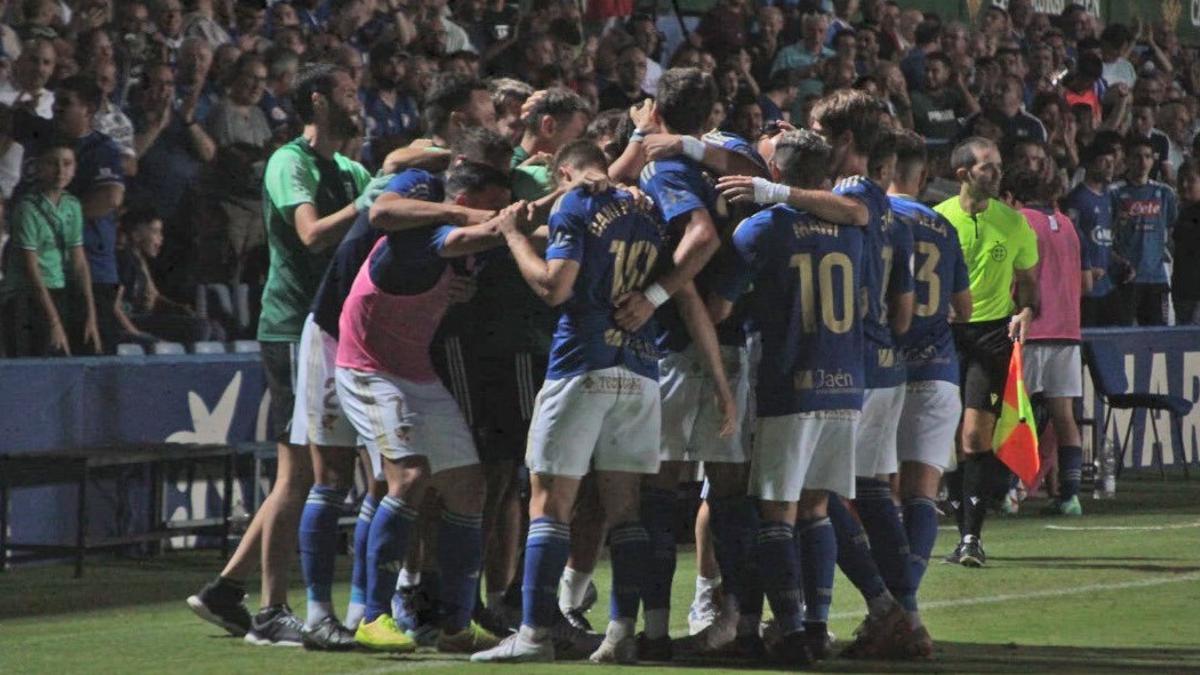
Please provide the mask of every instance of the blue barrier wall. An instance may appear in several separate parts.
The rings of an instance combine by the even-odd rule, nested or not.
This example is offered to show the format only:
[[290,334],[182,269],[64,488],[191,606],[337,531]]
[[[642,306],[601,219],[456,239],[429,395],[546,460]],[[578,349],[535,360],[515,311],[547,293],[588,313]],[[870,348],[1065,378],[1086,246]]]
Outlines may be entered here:
[[[1131,390],[1167,393],[1185,398],[1194,404],[1190,414],[1183,419],[1181,434],[1172,434],[1167,416],[1163,415],[1156,421],[1163,448],[1163,463],[1169,466],[1175,462],[1175,449],[1181,447],[1190,463],[1200,462],[1200,326],[1146,329],[1140,328],[1095,329],[1084,331],[1085,339],[1106,342],[1123,354],[1125,374]],[[1153,430],[1144,410],[1133,414],[1133,429],[1125,460],[1125,467],[1143,467],[1152,465]],[[1083,406],[1085,416],[1097,420],[1097,432],[1106,412],[1085,369]],[[1123,435],[1131,412],[1118,410],[1114,412],[1114,423],[1108,433],[1111,438],[1118,431]]]
[[[259,355],[255,354],[0,360],[0,453],[17,454],[75,447],[158,442],[233,443],[264,440],[269,403]],[[74,536],[76,493],[72,487],[51,487],[13,490],[9,533],[12,540],[27,543],[63,542]],[[98,481],[88,489],[89,536],[100,537],[143,529],[147,521],[144,474],[132,470],[117,480]],[[166,516],[176,520],[218,514],[222,500],[219,465],[190,473],[177,466],[164,476]],[[251,504],[248,475],[235,484],[234,506]],[[129,495],[128,511],[116,513],[118,489]],[[180,536],[174,544],[187,545],[191,539]]]
[[[42,360],[0,360],[0,453],[26,453],[73,447],[154,442],[240,442],[264,440],[269,402],[258,354],[231,354]],[[1125,355],[1126,376],[1134,388],[1174,394],[1200,404],[1200,327],[1151,329],[1114,329],[1087,331],[1087,338],[1109,342]],[[61,542],[73,536],[75,493],[67,488],[15,490],[10,533],[14,540],[29,542]],[[215,516],[224,496],[219,493],[219,467],[188,475],[177,473],[166,476],[167,511],[171,518]],[[89,497],[91,535],[111,535],[115,489],[138,491],[137,475],[122,484],[101,484]],[[1174,463],[1174,448],[1182,446],[1191,463],[1200,461],[1200,408],[1198,404],[1184,421],[1181,436],[1172,437],[1165,419],[1160,420],[1166,464]],[[1138,467],[1151,465],[1152,434],[1145,413],[1134,414],[1134,430],[1125,466]],[[1085,374],[1084,415],[1102,419],[1104,410]],[[235,512],[251,503],[248,476],[242,476],[233,495]],[[122,527],[145,523],[145,503],[136,497]],[[1117,413],[1117,428],[1123,430],[1129,413]],[[190,544],[185,537],[174,543]]]

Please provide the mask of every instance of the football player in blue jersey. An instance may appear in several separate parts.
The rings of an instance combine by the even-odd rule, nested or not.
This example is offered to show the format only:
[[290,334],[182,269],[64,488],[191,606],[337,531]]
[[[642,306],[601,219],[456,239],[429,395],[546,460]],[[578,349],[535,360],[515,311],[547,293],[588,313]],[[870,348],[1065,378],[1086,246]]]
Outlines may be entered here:
[[924,139],[914,132],[898,133],[896,166],[888,193],[894,218],[908,227],[914,240],[914,275],[915,305],[911,325],[897,343],[906,372],[907,381],[896,441],[900,470],[900,492],[905,530],[908,536],[910,587],[899,599],[907,611],[910,630],[906,632],[897,657],[928,658],[932,655],[932,640],[918,613],[916,597],[937,536],[938,514],[935,501],[942,473],[949,467],[961,411],[958,358],[949,324],[951,316],[960,321],[969,320],[972,307],[966,266],[955,228],[942,216],[916,199],[924,183],[927,157]]
[[[531,475],[530,526],[525,553],[523,620],[520,630],[496,647],[471,656],[477,662],[552,661],[555,657],[553,628],[557,620],[556,590],[570,550],[570,520],[581,480],[592,469],[597,471],[613,563],[611,618],[604,640],[592,655],[593,662],[635,662],[639,654],[634,634],[643,572],[650,562],[650,538],[638,514],[641,476],[659,471],[660,399],[658,386],[657,325],[651,320],[632,332],[617,325],[612,308],[619,297],[646,286],[669,252],[666,223],[627,191],[609,188],[593,193],[577,188],[560,197],[551,215],[545,260],[537,253],[526,234],[515,226],[502,229],[523,278],[541,299],[563,310],[552,343],[546,380],[536,399],[527,459]],[[605,155],[590,141],[576,141],[561,149],[553,167],[560,182],[571,183],[582,171],[605,168]],[[715,335],[694,288],[688,283],[675,298],[691,308],[682,311],[699,328],[709,367],[721,377]],[[726,420],[722,433],[732,431],[732,420]],[[729,400],[728,383],[723,383],[724,397]]]
[[[649,578],[642,596],[646,609],[645,632],[639,649],[646,660],[668,660],[673,652],[668,632],[670,597],[675,565],[674,504],[685,461],[703,461],[710,484],[709,504],[718,562],[725,585],[727,602],[720,619],[696,635],[688,648],[704,653],[724,647],[736,639],[740,614],[744,614],[743,633],[758,640],[758,617],[761,613],[762,591],[750,588],[751,575],[746,564],[754,529],[755,512],[746,492],[744,465],[746,456],[739,432],[723,438],[717,431],[730,411],[723,408],[703,364],[704,355],[687,330],[683,305],[666,305],[658,311],[659,380],[662,397],[662,468],[641,493],[643,516],[654,547]],[[655,107],[639,126],[681,135],[683,153],[649,162],[641,171],[640,188],[653,200],[668,230],[667,245],[675,264],[642,293],[633,292],[617,300],[616,322],[628,331],[638,329],[646,309],[661,305],[673,289],[696,276],[698,285],[707,283],[706,265],[719,244],[718,233],[726,224],[728,210],[700,160],[711,146],[699,139],[716,92],[712,79],[697,69],[671,69],[662,78]],[[717,327],[722,345],[728,346],[723,355],[724,369],[735,374],[740,401],[745,402],[745,349],[740,318]]]
[[[863,390],[863,335],[858,296],[864,230],[857,227],[836,225],[790,205],[780,203],[743,220],[732,236],[735,264],[716,286],[719,297],[710,302],[718,319],[732,311],[734,299],[754,284],[751,313],[761,332],[763,357],[757,380],[756,450],[750,473],[750,492],[759,499],[760,522],[756,535],[755,557],[782,639],[771,647],[773,655],[788,666],[803,665],[826,651],[828,605],[831,601],[837,546],[826,508],[840,494],[853,494],[855,437]],[[787,186],[816,190],[825,182],[832,149],[817,133],[800,129],[779,135],[771,162],[772,170]],[[800,587],[808,605],[802,610]]]

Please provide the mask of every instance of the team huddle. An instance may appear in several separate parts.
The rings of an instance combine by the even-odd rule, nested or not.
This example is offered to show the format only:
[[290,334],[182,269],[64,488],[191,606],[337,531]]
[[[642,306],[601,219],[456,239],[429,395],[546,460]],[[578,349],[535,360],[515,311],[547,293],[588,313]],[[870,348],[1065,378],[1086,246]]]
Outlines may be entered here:
[[[946,479],[963,537],[951,560],[974,567],[985,563],[980,536],[992,465],[991,436],[1013,339],[1024,339],[1036,307],[1037,239],[1019,213],[997,201],[1001,173],[996,146],[978,137],[962,142],[950,158],[964,192],[933,209],[919,202],[927,155],[922,137],[892,127],[884,104],[861,91],[839,90],[816,102],[808,129],[788,128],[754,140],[705,130],[716,92],[712,78],[690,67],[665,71],[654,101],[634,107],[609,138],[584,138],[587,105],[560,89],[537,94],[526,104],[524,140],[515,150],[498,133],[487,85],[467,77],[445,76],[427,93],[428,140],[397,152],[389,174],[372,180],[358,164],[318,147],[347,123],[337,68],[302,75],[296,103],[307,134],[275,153],[265,175],[273,283],[304,296],[301,274],[285,280],[275,247],[300,252],[331,242],[319,268],[298,252],[293,264],[319,281],[302,326],[294,351],[263,349],[273,387],[295,375],[294,401],[274,403],[276,418],[292,419],[287,444],[312,449],[313,483],[297,520],[278,516],[275,527],[296,526],[309,603],[303,627],[282,603],[249,617],[237,575],[228,572],[188,601],[198,614],[255,643],[407,653],[426,645],[482,663],[580,659],[619,664],[716,654],[801,666],[832,656],[834,641],[827,628],[836,565],[863,595],[867,618],[839,653],[847,658],[926,659],[934,654],[917,599],[938,531],[937,493],[960,445],[958,480]],[[672,639],[669,629],[675,567],[677,487],[704,475],[704,509],[720,583],[715,610],[692,624],[692,635]],[[356,523],[351,601],[343,622],[331,608],[338,523],[359,456],[375,478]],[[592,632],[578,613],[603,542],[612,566],[610,620],[604,632]],[[528,469],[528,529],[519,558],[516,543],[516,467]],[[982,302],[971,294],[977,283],[1001,290]],[[264,295],[264,322],[282,320]],[[505,595],[521,610],[504,617]]]

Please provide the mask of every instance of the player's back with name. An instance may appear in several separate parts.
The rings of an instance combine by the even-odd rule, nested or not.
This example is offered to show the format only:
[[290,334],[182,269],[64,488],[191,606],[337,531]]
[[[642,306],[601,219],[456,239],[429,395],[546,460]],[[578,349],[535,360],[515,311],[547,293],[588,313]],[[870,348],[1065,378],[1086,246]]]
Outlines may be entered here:
[[546,253],[547,260],[563,259],[577,262],[580,266],[571,297],[563,304],[551,347],[547,379],[560,379],[620,365],[637,374],[656,379],[658,352],[654,344],[658,328],[653,318],[637,332],[625,332],[614,321],[614,300],[625,293],[643,288],[661,259],[667,258],[665,225],[656,214],[626,191],[611,189],[593,195],[580,188],[564,194],[555,205],[549,220],[550,235]]
[[758,375],[757,412],[761,417],[829,410],[856,410],[861,409],[864,377],[862,326],[857,289],[861,283],[859,261],[863,254],[864,236],[861,227],[840,227],[789,206],[778,204],[741,221],[731,241],[740,262],[734,279],[724,281],[722,294],[730,298],[729,286],[743,291],[753,282],[755,289],[749,308],[762,334],[763,355]]
[[914,239],[914,311],[910,329],[897,340],[902,351],[909,381],[942,380],[957,383],[959,379],[958,361],[948,320],[951,309],[951,295],[969,288],[968,273],[956,230],[947,220],[931,208],[909,197],[893,195],[889,198],[895,219],[908,225]]

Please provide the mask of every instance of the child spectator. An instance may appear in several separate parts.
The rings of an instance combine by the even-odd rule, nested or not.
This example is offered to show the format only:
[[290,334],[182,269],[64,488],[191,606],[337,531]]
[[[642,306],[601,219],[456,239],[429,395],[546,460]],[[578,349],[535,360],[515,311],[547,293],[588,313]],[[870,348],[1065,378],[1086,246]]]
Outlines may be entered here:
[[163,241],[163,225],[161,219],[151,210],[139,209],[126,212],[121,218],[121,230],[124,246],[118,250],[117,261],[120,286],[118,290],[115,313],[121,330],[121,341],[152,344],[160,339],[184,343],[209,340],[213,332],[207,319],[196,316],[191,308],[168,298],[159,291],[149,271],[148,262],[159,255]]
[[83,214],[79,200],[65,191],[75,175],[75,155],[72,142],[64,140],[44,144],[34,164],[35,178],[31,187],[20,199],[14,208],[12,241],[6,275],[0,287],[0,322],[8,327],[6,353],[15,356],[56,356],[101,351],[89,266],[83,247]]

